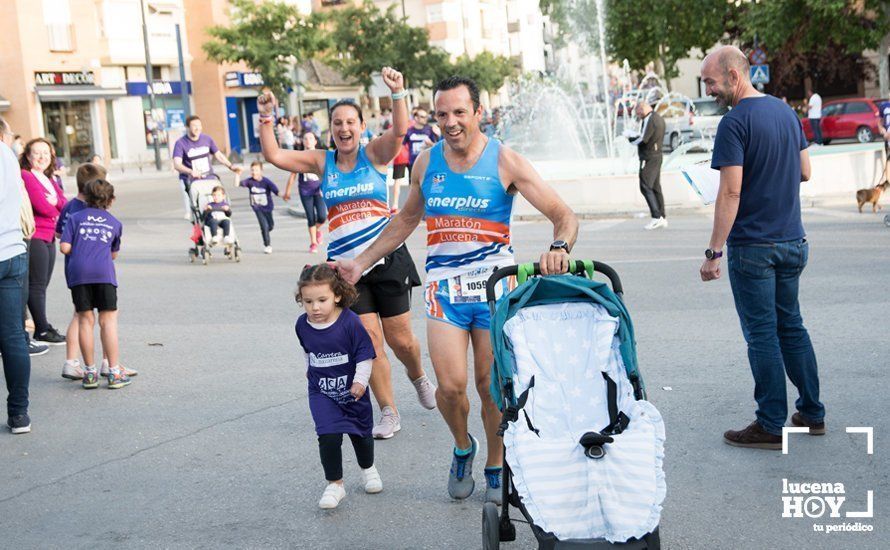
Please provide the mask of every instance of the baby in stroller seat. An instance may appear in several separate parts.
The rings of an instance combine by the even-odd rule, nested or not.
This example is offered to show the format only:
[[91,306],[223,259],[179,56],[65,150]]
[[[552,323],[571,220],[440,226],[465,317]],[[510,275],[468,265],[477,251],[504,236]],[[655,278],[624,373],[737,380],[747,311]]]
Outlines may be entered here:
[[203,216],[204,225],[210,232],[212,246],[220,243],[220,230],[225,243],[229,245],[234,243],[234,237],[231,233],[231,208],[227,199],[226,193],[223,187],[218,185],[214,187],[211,194],[212,200],[206,204]]

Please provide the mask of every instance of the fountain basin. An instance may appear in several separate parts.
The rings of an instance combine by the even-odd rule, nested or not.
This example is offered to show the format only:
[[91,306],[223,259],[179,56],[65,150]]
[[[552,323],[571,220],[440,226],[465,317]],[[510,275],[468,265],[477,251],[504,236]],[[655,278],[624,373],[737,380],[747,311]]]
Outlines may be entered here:
[[[585,160],[531,161],[537,171],[579,215],[622,215],[648,211],[639,189],[639,181],[637,173],[638,161],[634,158]],[[855,191],[875,185],[884,168],[883,143],[836,145],[810,148],[812,179],[801,184],[802,204],[849,193],[851,204],[855,204]],[[668,163],[667,158],[660,178],[667,210],[707,208],[686,181],[680,171],[683,166],[709,159],[710,153],[687,153]],[[522,218],[532,218],[541,215],[524,199],[518,196],[514,208],[514,216]]]

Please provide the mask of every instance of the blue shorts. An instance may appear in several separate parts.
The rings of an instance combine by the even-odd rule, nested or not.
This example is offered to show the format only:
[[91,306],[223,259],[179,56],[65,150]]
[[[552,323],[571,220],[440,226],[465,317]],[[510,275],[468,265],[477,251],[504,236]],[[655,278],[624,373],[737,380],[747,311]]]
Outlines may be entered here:
[[[452,303],[452,291],[450,287],[454,280],[446,279],[437,281],[427,281],[425,288],[425,301],[427,318],[447,323],[466,331],[473,329],[489,330],[491,318],[488,303],[484,301],[468,303]],[[496,296],[498,300],[511,290],[516,287],[515,277],[508,277],[497,282]]]

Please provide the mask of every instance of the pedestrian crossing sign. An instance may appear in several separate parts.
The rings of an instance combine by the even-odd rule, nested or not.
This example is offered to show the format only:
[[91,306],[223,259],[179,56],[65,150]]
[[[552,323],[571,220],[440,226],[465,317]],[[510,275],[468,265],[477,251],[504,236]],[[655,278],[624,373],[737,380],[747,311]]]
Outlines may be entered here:
[[765,84],[769,83],[770,79],[769,70],[769,65],[755,65],[750,67],[750,79],[753,84]]

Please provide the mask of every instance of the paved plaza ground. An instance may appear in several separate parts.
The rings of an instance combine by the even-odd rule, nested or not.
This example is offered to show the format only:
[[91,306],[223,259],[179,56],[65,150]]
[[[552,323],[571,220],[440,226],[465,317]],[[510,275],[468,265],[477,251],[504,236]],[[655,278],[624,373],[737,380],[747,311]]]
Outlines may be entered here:
[[[399,364],[395,363],[394,380],[403,430],[375,447],[385,489],[381,495],[365,495],[349,444],[344,445],[347,497],[336,511],[319,511],[316,503],[325,485],[306,399],[305,369],[292,324],[301,311],[292,296],[300,268],[324,258],[307,254],[305,222],[278,209],[271,256],[262,255],[259,229],[243,190],[230,190],[245,259],[238,265],[217,257],[209,267],[187,263],[188,230],[173,175],[113,179],[119,200],[112,210],[124,223],[123,247],[118,262],[122,361],[141,372],[132,385],[122,391],[86,391],[59,376],[65,352],[60,346],[32,361],[31,389],[33,433],[19,437],[0,432],[0,548],[206,548],[465,549],[481,547],[482,490],[463,502],[452,502],[445,491],[452,442],[438,412],[421,409]],[[802,277],[801,308],[817,350],[829,431],[826,437],[794,436],[789,454],[729,447],[720,440],[724,430],[743,427],[753,419],[753,383],[727,279],[704,285],[697,274],[712,222],[706,213],[689,213],[671,217],[669,230],[646,233],[641,218],[583,220],[575,255],[612,263],[624,280],[627,304],[635,322],[640,363],[651,401],[663,412],[667,428],[666,465],[668,488],[661,524],[666,549],[886,548],[890,461],[887,457],[890,314],[890,232],[874,214],[857,214],[852,200],[804,210],[811,247],[810,264]],[[867,490],[874,491],[874,519],[782,518],[782,478],[795,482],[843,482],[847,500],[840,512],[865,510]],[[518,260],[535,258],[552,239],[550,226],[540,222],[518,222],[513,232]],[[73,310],[59,257],[48,295],[49,320],[62,331]],[[817,533],[814,525],[858,522],[873,526],[875,533]],[[413,327],[426,350],[422,292],[413,297]],[[867,455],[864,435],[844,433],[845,426],[874,426],[874,455]],[[424,235],[422,228],[408,241],[415,260],[422,267]],[[530,530],[519,524],[519,539],[504,548],[534,548]],[[471,430],[481,435],[477,398],[472,395]],[[482,461],[477,460],[477,487],[482,487]],[[424,350],[424,367],[433,372]]]

